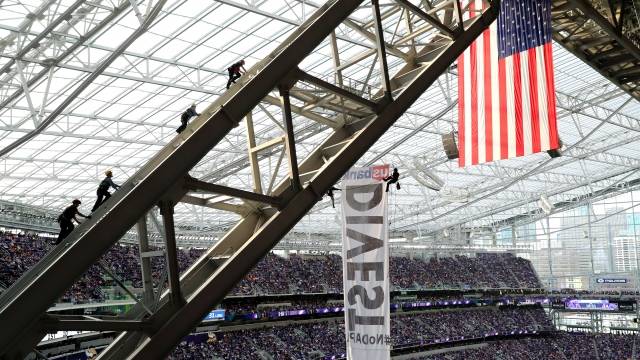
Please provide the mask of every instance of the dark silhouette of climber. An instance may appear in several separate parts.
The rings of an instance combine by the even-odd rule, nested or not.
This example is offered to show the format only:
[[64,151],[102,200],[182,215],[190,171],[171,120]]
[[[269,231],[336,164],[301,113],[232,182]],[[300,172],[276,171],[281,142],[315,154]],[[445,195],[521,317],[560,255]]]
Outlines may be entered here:
[[87,219],[91,219],[91,215],[85,215],[79,212],[78,208],[82,201],[76,199],[72,201],[72,205],[66,208],[59,216],[57,220],[59,224],[61,229],[58,237],[54,242],[53,240],[53,245],[57,245],[73,231],[74,227],[73,221],[80,223],[80,222],[76,216],[78,215]]
[[383,180],[387,182],[386,191],[387,192],[389,191],[389,187],[390,185],[395,183],[398,190],[400,190],[400,185],[398,181],[400,176],[400,175],[397,168],[394,168],[393,173],[389,176],[383,179]]
[[335,208],[335,202],[334,195],[334,191],[340,191],[342,190],[333,186],[327,191],[326,195],[330,197],[332,203],[332,207]]
[[181,118],[181,127],[180,125],[176,131],[178,133],[180,133],[186,129],[189,120],[193,117],[201,115],[196,111],[196,105],[194,102],[186,111],[182,113]]
[[242,74],[246,72],[245,68],[244,67],[245,62],[244,60],[240,60],[239,62],[233,64],[227,69],[229,74],[229,79],[227,83],[226,88],[229,89],[231,84],[236,82],[234,81],[240,78]]

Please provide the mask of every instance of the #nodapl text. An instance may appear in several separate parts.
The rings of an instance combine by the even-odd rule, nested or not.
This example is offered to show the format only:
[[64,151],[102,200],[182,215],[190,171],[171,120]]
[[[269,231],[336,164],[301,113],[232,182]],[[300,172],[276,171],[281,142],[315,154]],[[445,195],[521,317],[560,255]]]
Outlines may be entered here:
[[371,335],[367,334],[363,334],[352,332],[349,333],[348,341],[351,343],[370,345],[380,344],[389,345],[391,341],[390,336],[382,334]]

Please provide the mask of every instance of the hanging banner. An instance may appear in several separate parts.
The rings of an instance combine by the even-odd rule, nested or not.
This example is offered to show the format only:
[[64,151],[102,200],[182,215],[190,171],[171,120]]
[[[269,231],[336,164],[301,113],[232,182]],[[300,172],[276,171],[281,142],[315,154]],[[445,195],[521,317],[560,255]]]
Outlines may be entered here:
[[345,327],[347,355],[348,360],[390,360],[390,307],[389,284],[389,255],[387,217],[387,194],[384,180],[390,173],[388,165],[365,168],[352,168],[343,178],[344,187],[342,201],[343,223],[343,272]]

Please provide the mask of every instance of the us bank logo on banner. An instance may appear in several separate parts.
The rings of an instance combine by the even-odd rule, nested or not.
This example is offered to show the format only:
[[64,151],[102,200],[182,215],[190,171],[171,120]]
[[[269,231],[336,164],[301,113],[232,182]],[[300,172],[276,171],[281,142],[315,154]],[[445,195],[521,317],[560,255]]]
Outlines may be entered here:
[[384,179],[390,173],[388,165],[363,168],[353,168],[343,176],[344,189],[342,202],[343,218],[343,268],[345,327],[347,348],[347,358],[351,360],[390,360],[390,310],[389,287],[389,257],[387,215],[387,196]]

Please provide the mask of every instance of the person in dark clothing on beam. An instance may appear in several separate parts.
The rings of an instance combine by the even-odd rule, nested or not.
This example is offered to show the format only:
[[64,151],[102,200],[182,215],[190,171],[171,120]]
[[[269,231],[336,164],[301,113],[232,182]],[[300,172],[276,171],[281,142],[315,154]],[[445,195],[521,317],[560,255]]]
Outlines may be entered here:
[[394,168],[392,175],[388,176],[382,180],[387,181],[386,192],[390,191],[388,190],[390,185],[395,183],[398,190],[400,190],[400,185],[398,181],[400,175],[397,168]]
[[331,200],[332,203],[332,207],[335,208],[334,190],[335,191],[340,191],[342,190],[333,186],[327,191],[327,196],[329,196]]
[[241,61],[235,63],[232,65],[227,69],[229,74],[229,79],[227,83],[226,88],[229,89],[231,85],[231,83],[235,83],[235,80],[241,77],[242,74],[246,72],[245,68],[244,67],[245,61],[243,60],[239,60]]
[[60,243],[64,239],[73,231],[74,227],[73,220],[74,220],[79,224],[80,222],[76,216],[78,215],[87,219],[91,219],[91,215],[85,215],[79,212],[78,208],[82,201],[76,199],[72,201],[72,205],[68,207],[59,215],[58,220],[61,230],[57,239],[53,244],[56,245]]
[[111,170],[107,170],[105,173],[106,176],[104,180],[102,180],[97,190],[97,199],[91,211],[93,212],[96,211],[99,206],[111,197],[111,193],[107,190],[112,187],[116,191],[120,186],[114,183],[111,179],[113,175]]
[[186,129],[189,120],[193,117],[201,115],[196,111],[196,105],[197,104],[193,103],[192,104],[186,111],[182,113],[181,118],[181,123],[182,123],[176,131],[178,133],[180,133]]

